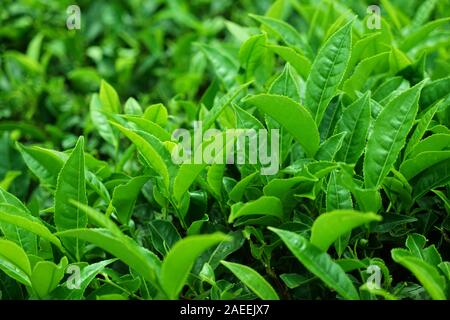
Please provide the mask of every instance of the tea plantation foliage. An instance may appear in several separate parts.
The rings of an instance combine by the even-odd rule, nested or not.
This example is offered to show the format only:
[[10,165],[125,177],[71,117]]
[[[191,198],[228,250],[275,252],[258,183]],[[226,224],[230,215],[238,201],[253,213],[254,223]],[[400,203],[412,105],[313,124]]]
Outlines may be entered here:
[[[426,0],[338,1],[276,0],[211,1],[207,0],[49,1],[0,1],[0,291],[2,299],[444,299],[450,298],[450,0]],[[194,131],[193,121],[201,121],[204,129],[279,129],[279,170],[273,175],[261,174],[262,164],[246,158],[239,164],[173,162],[170,154],[178,147],[171,134],[178,128]],[[80,29],[67,30],[66,19],[76,19],[76,11],[66,9],[75,3],[80,9]]]

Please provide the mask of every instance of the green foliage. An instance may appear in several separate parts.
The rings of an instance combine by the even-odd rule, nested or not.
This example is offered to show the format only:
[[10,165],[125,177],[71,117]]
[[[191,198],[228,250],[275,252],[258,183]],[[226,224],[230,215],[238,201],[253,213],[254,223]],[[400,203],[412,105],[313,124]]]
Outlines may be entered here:
[[[381,0],[380,29],[370,28],[374,16],[367,13],[368,1],[173,1],[153,0],[95,2],[80,0],[82,30],[68,30],[65,25],[67,1],[3,1],[0,21],[0,292],[5,299],[270,299],[432,299],[449,300],[450,276],[450,62],[450,1]],[[172,158],[181,141],[191,145],[193,153],[214,149],[213,160],[238,155],[234,145],[241,136],[225,141],[227,129],[267,130],[268,138],[278,136],[279,150],[276,172],[264,176],[265,163],[251,161],[249,152],[233,163],[177,162]],[[200,141],[194,121],[201,122],[204,130],[215,129],[211,138]],[[175,140],[177,128],[190,135]],[[373,277],[381,279],[374,287]],[[243,144],[250,147],[250,137]]]

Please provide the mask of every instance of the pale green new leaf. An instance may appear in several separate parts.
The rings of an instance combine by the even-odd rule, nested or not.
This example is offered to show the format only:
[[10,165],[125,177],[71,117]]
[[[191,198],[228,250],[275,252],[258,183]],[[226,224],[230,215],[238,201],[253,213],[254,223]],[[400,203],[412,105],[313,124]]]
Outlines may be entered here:
[[220,262],[226,267],[241,281],[257,295],[260,299],[265,300],[280,300],[276,292],[273,288],[258,272],[251,268],[247,266],[241,264],[224,261]]
[[250,202],[244,203],[240,202],[235,204],[231,207],[231,213],[228,219],[228,222],[231,223],[235,220],[240,217],[255,215],[267,215],[276,217],[282,220],[283,216],[283,207],[281,202],[279,198],[271,196],[263,196],[256,200]]
[[[74,200],[83,204],[87,204],[85,170],[84,143],[84,138],[80,137],[70,156],[65,163],[59,175],[55,195],[55,210],[54,219],[57,230],[61,231],[86,227],[88,222],[86,214],[79,209],[72,206],[69,200]],[[79,261],[83,248],[83,244],[77,239],[66,239],[63,243],[75,256]]]
[[0,270],[4,271],[8,275],[16,280],[21,283],[30,286],[31,284],[30,280],[31,272],[31,268],[29,260],[26,254],[22,248],[14,242],[4,239],[0,239]]
[[180,292],[185,284],[188,277],[189,273],[193,266],[196,258],[203,252],[210,247],[220,242],[228,239],[228,237],[220,233],[213,233],[215,234],[190,236],[179,241],[173,246],[165,258],[161,268],[160,282],[163,289],[169,299],[174,299],[178,298]]
[[310,242],[318,248],[324,251],[327,251],[330,245],[340,236],[348,232],[357,227],[370,222],[377,221],[381,221],[381,216],[371,213],[364,213],[352,210],[337,210],[322,214],[314,221],[311,231],[311,235]]

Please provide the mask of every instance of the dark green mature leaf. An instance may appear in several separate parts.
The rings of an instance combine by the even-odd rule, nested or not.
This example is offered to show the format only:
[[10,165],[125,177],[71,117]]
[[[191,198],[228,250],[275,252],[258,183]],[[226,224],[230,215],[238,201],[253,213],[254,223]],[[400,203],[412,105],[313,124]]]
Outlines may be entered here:
[[347,134],[344,139],[343,145],[336,156],[336,159],[348,163],[356,163],[360,157],[365,147],[366,138],[368,133],[371,118],[370,101],[370,93],[365,94],[349,106],[343,111],[342,116],[338,121],[336,125],[335,133],[347,132]]
[[161,263],[156,255],[144,248],[140,246],[133,240],[127,236],[114,233],[106,229],[89,229],[85,228],[83,229],[76,229],[59,232],[58,235],[62,237],[76,238],[90,242],[110,253],[121,260],[129,266],[138,272],[148,281],[158,286],[157,277],[160,271]]
[[319,278],[329,286],[335,290],[345,299],[356,300],[360,299],[358,293],[350,279],[345,273],[339,265],[337,265],[327,253],[322,251],[313,245],[309,243],[309,241],[300,235],[292,232],[269,227],[269,229],[277,234],[294,255],[308,270]]
[[305,104],[310,111],[317,125],[321,123],[324,114],[331,100],[334,96],[344,76],[346,68],[350,58],[352,23],[351,21],[331,36],[322,47],[314,61],[311,71],[306,83]]
[[311,115],[304,107],[287,97],[276,95],[266,94],[256,95],[245,100],[253,105],[257,106],[260,110],[279,122],[300,144],[304,148],[308,155],[312,157],[319,148],[319,133],[316,125]]
[[[77,275],[75,270],[79,267],[80,268],[79,281],[75,277],[73,282],[69,279],[61,285],[56,288],[53,294],[60,299],[69,300],[78,300],[82,299],[85,291],[96,276],[107,266],[117,259],[109,259],[95,263],[85,266],[72,265],[73,267],[72,269],[69,265],[68,270],[72,275],[76,277]],[[69,289],[68,284],[70,287]]]
[[406,179],[410,180],[428,168],[444,161],[449,161],[450,157],[450,151],[426,151],[428,152],[423,152],[419,154],[413,158],[409,159],[402,163],[400,167],[400,171]]
[[432,267],[427,263],[413,256],[407,251],[403,249],[393,249],[391,252],[393,260],[406,268],[411,271],[414,275],[421,283],[428,292],[433,299],[438,300],[446,300],[445,287],[445,280],[439,273],[436,268]]
[[415,186],[413,195],[416,200],[421,197],[433,189],[448,184],[450,181],[450,161],[442,161],[424,170],[421,174],[417,176],[411,181],[411,185]]
[[420,83],[400,95],[391,101],[381,112],[374,125],[373,132],[368,141],[367,148],[364,160],[364,180],[366,188],[375,188],[379,186],[390,171],[396,160],[401,150],[404,146],[406,137],[411,128],[417,113],[419,95],[424,83]]

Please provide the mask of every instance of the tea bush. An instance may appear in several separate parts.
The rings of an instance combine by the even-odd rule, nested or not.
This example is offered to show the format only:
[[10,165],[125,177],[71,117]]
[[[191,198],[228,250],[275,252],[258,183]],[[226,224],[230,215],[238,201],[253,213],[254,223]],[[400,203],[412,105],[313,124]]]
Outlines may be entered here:
[[[375,6],[363,0],[191,1],[79,1],[81,29],[67,30],[70,1],[5,1],[0,6],[0,294],[6,299],[449,299],[450,275],[449,249],[450,221],[450,0],[383,0]],[[275,173],[264,174],[267,164],[252,160],[249,151],[239,161],[175,162],[172,155],[180,150],[173,133],[185,132],[199,154],[214,147],[213,160],[223,160],[239,137],[225,142],[223,133],[233,128],[269,132],[268,138],[278,137],[269,149],[278,165]],[[215,134],[199,145],[195,123],[205,130],[216,129]]]

